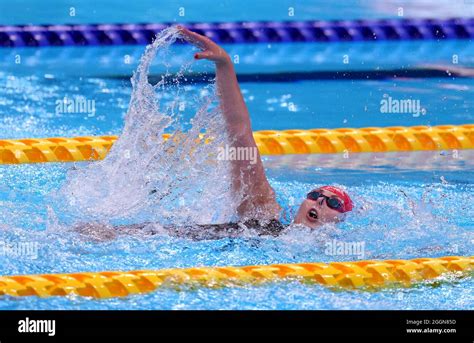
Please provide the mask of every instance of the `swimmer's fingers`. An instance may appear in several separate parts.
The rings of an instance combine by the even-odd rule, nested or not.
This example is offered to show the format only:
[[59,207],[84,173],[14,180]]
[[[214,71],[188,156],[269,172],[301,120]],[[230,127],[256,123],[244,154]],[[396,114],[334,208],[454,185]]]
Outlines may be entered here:
[[208,38],[190,30],[182,26],[178,26],[178,30],[182,35],[185,40],[194,45],[195,45],[201,49],[204,50],[208,49],[215,44]]
[[193,32],[186,28],[182,26],[178,26],[178,29],[184,39],[190,43],[195,45],[202,50],[194,55],[195,59],[207,59],[213,61],[217,63],[225,63],[228,59],[227,53],[220,47],[210,39],[204,36],[197,33]]

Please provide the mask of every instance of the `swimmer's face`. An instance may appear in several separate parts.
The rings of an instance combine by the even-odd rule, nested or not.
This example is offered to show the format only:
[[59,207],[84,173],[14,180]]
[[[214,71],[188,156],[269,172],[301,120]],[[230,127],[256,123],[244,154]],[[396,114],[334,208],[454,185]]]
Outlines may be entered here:
[[[298,211],[294,219],[294,224],[301,224],[311,228],[315,228],[323,224],[328,223],[333,223],[338,222],[342,220],[343,214],[335,210],[328,207],[325,197],[321,197],[316,200],[305,199],[300,206]],[[330,191],[326,190],[318,189],[314,189],[317,191],[328,197],[333,197],[341,200],[338,196]]]

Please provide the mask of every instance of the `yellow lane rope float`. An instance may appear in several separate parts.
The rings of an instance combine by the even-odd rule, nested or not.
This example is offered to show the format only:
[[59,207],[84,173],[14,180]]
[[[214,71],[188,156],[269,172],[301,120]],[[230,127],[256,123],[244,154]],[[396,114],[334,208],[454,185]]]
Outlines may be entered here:
[[344,289],[364,288],[373,289],[390,286],[406,287],[418,282],[435,278],[447,273],[462,276],[470,275],[474,268],[474,257],[462,257],[453,256],[437,258],[420,258],[409,260],[358,261],[350,262],[280,264],[239,267],[206,267],[182,269],[147,270],[123,272],[86,272],[82,273],[6,276],[0,277],[0,295],[19,296],[37,296],[42,297],[75,295],[99,298],[108,298],[147,293],[161,287],[197,286],[206,287],[220,287],[236,285],[245,285],[280,280],[299,280]]
[[[380,128],[373,127],[354,129],[350,128],[271,131],[255,131],[254,136],[261,155],[307,154],[376,152],[389,152],[431,150],[449,150],[474,149],[474,124],[457,125],[449,125],[436,126],[392,127]],[[93,137],[18,139],[14,140],[0,139],[0,164],[82,161],[103,159],[106,155],[117,138],[116,136],[101,136]],[[163,135],[166,140],[170,135]]]

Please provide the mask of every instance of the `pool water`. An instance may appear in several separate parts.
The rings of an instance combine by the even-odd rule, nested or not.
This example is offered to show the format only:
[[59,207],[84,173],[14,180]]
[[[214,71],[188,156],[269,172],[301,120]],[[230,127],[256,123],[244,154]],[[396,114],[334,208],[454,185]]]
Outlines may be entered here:
[[[89,163],[62,164],[0,165],[0,275],[209,266],[342,261],[365,259],[432,257],[451,255],[470,256],[473,250],[474,208],[472,197],[474,189],[473,152],[465,150],[422,153],[365,154],[310,156],[276,156],[263,158],[267,174],[288,219],[293,214],[309,189],[326,184],[343,185],[354,197],[356,208],[343,224],[326,226],[316,231],[294,226],[280,237],[260,237],[250,234],[240,238],[198,241],[161,235],[119,235],[116,239],[100,242],[88,240],[69,230],[68,210],[57,196],[73,167],[83,171]],[[366,126],[464,124],[473,122],[473,77],[446,77],[322,80],[316,73],[304,80],[258,82],[259,74],[360,70],[371,72],[379,70],[412,70],[427,66],[441,70],[453,67],[452,54],[461,56],[457,68],[469,68],[472,64],[473,43],[467,42],[435,42],[418,44],[415,56],[403,51],[414,51],[414,43],[396,42],[377,48],[370,43],[320,44],[306,44],[306,51],[290,46],[247,45],[231,47],[243,62],[235,66],[239,74],[256,74],[257,80],[242,82],[241,87],[250,111],[254,131],[266,129],[360,127]],[[137,67],[143,47],[118,47],[114,48],[72,48],[1,50],[0,55],[0,138],[121,134],[132,93],[129,77]],[[254,286],[208,289],[158,290],[150,294],[117,299],[94,300],[75,297],[42,299],[33,297],[17,299],[6,297],[0,298],[0,309],[474,309],[473,278],[447,278],[405,289],[389,289],[377,292],[359,291],[332,291],[318,285],[283,282]],[[178,92],[187,105],[180,118],[188,124],[196,111],[196,101],[209,95],[209,85],[185,83],[180,89],[162,90],[160,95],[166,102]],[[381,113],[381,101],[386,97],[419,101],[425,113]],[[12,5],[3,23],[45,22],[48,17],[34,2],[23,2],[27,10],[20,21]],[[57,102],[65,97],[95,100],[94,113],[66,113],[56,111]],[[354,1],[354,7],[347,6],[342,19],[387,16],[386,8],[370,8],[364,1]],[[326,248],[332,242],[355,242],[364,247],[355,255],[331,255]],[[188,46],[175,47],[168,67],[174,70],[192,57],[193,50]],[[334,7],[321,3],[317,10],[317,18],[333,18]],[[159,11],[143,11],[139,21],[160,21]],[[107,15],[109,22],[130,21],[119,9]],[[211,65],[199,62],[190,66],[194,73],[212,72]],[[17,247],[23,243],[31,249],[18,255],[3,247]],[[159,76],[164,70],[162,63],[154,62],[149,75]],[[102,22],[105,8],[95,7],[92,17]],[[209,20],[222,17],[224,9],[216,7],[209,14]],[[67,18],[58,14],[60,22],[85,22],[85,17]],[[412,2],[417,16],[423,16],[423,2]],[[283,15],[275,9],[266,19],[284,20]],[[23,58],[23,63],[16,65],[11,59],[18,52]],[[352,62],[344,64],[340,56],[349,53]],[[299,19],[313,19],[316,14],[302,10],[307,16]],[[92,2],[83,1],[78,8],[86,9]],[[237,10],[227,19],[239,20]],[[470,13],[455,7],[458,15]],[[139,217],[129,216],[127,220],[132,222]],[[440,9],[449,3],[438,2]],[[191,16],[185,20],[202,20]]]
[[33,0],[19,0],[12,3],[0,4],[0,22],[5,25],[32,24],[61,24],[68,23],[79,24],[102,23],[123,23],[159,22],[242,21],[265,20],[271,21],[280,20],[311,20],[316,18],[324,20],[337,19],[341,20],[367,18],[393,18],[399,16],[399,8],[403,7],[403,15],[407,17],[434,17],[438,18],[455,17],[469,17],[474,15],[474,8],[469,0],[441,0],[432,2],[425,0],[388,0],[377,2],[362,0],[347,0],[336,2],[330,2],[322,0],[312,0],[299,3],[289,0],[272,1],[268,0],[259,1],[245,0],[221,0],[217,3],[207,6],[204,14],[202,2],[187,0],[176,1],[170,0],[160,1],[159,6],[154,0],[143,0],[132,5],[126,0],[104,0],[99,2],[90,0],[76,0],[72,5],[69,1],[59,0],[54,1],[54,5],[48,6]]
[[[250,113],[254,130],[300,128],[298,129],[405,125],[405,126],[473,123],[474,119],[472,109],[474,105],[474,79],[469,77],[395,78],[364,80],[305,80],[289,82],[273,81],[262,83],[258,79],[240,83]],[[33,67],[23,66],[14,67],[10,62],[4,62],[6,68],[0,74],[3,81],[0,85],[0,130],[3,138],[94,135],[119,134],[123,126],[123,119],[128,107],[131,92],[130,77],[133,70],[131,65],[114,76],[97,74],[85,77],[80,68],[75,76],[73,70],[63,66],[50,70],[56,59],[41,56]],[[410,99],[419,101],[421,108],[425,109],[425,113],[381,113],[381,103],[387,96],[400,100]],[[95,113],[56,113],[57,101],[64,98],[74,99],[80,97],[95,101]],[[390,70],[404,68],[416,69],[416,65],[393,62],[381,68]],[[283,57],[279,57],[278,68],[289,73],[297,71],[291,65],[287,65]],[[453,66],[449,55],[432,62],[443,66],[447,70]],[[254,73],[246,64],[237,65],[237,71],[242,75]],[[328,68],[325,62],[313,64],[308,71]],[[466,56],[474,52],[474,43],[466,43],[464,49]],[[204,66],[196,66],[197,71],[212,72],[212,67],[204,62]],[[365,67],[368,73],[380,68],[380,63],[372,63]],[[468,68],[474,61],[463,59],[458,68]],[[189,92],[198,92],[202,85],[188,85]],[[117,52],[115,59],[107,63],[112,65],[124,58]],[[342,71],[346,66],[341,63],[332,67],[336,71]],[[153,69],[153,75],[159,75],[159,66]],[[112,54],[115,48],[106,48]],[[60,48],[59,50],[70,50],[74,48]],[[426,53],[431,49],[438,49],[432,45]],[[139,62],[136,58],[133,67]],[[89,69],[85,63],[82,68]],[[188,56],[192,53],[188,47]],[[290,119],[291,127],[287,126]],[[78,53],[73,51],[69,55]]]
[[[294,211],[307,190],[314,186],[329,183],[343,184],[354,196],[358,209],[341,225],[314,231],[296,227],[280,237],[268,238],[254,236],[195,242],[188,239],[148,235],[120,236],[114,240],[100,243],[81,239],[78,235],[55,227],[55,219],[48,210],[47,194],[60,186],[70,165],[64,164],[6,166],[0,167],[0,173],[4,186],[1,190],[1,241],[10,246],[21,243],[35,244],[31,254],[14,258],[10,255],[0,256],[0,274],[53,273],[85,271],[150,269],[202,266],[245,265],[311,261],[347,261],[360,259],[413,258],[422,256],[471,255],[473,246],[472,224],[474,206],[470,200],[473,190],[472,154],[462,153],[459,159],[433,154],[405,158],[403,165],[393,156],[359,154],[341,169],[339,156],[328,156],[318,159],[302,156],[288,161],[288,156],[266,158],[265,163],[270,180],[278,195],[279,200],[289,212]],[[161,290],[149,295],[107,300],[86,300],[79,297],[42,299],[32,297],[17,299],[5,297],[0,301],[1,309],[257,309],[472,309],[474,305],[472,278],[458,280],[443,280],[407,289],[392,289],[379,292],[357,291],[331,291],[317,285],[280,282],[261,286],[250,286],[225,289]],[[338,241],[363,243],[363,248],[358,255],[327,255],[327,243]],[[416,159],[428,161],[418,170]]]

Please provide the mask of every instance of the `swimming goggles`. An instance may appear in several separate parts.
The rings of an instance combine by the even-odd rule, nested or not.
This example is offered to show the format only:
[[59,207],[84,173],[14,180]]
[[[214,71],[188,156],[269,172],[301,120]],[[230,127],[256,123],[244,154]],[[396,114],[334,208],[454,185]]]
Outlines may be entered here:
[[344,207],[342,202],[340,199],[333,197],[329,197],[325,195],[318,191],[312,191],[307,194],[307,199],[311,200],[316,201],[321,197],[325,199],[326,201],[327,206],[332,209],[342,213],[344,212]]

